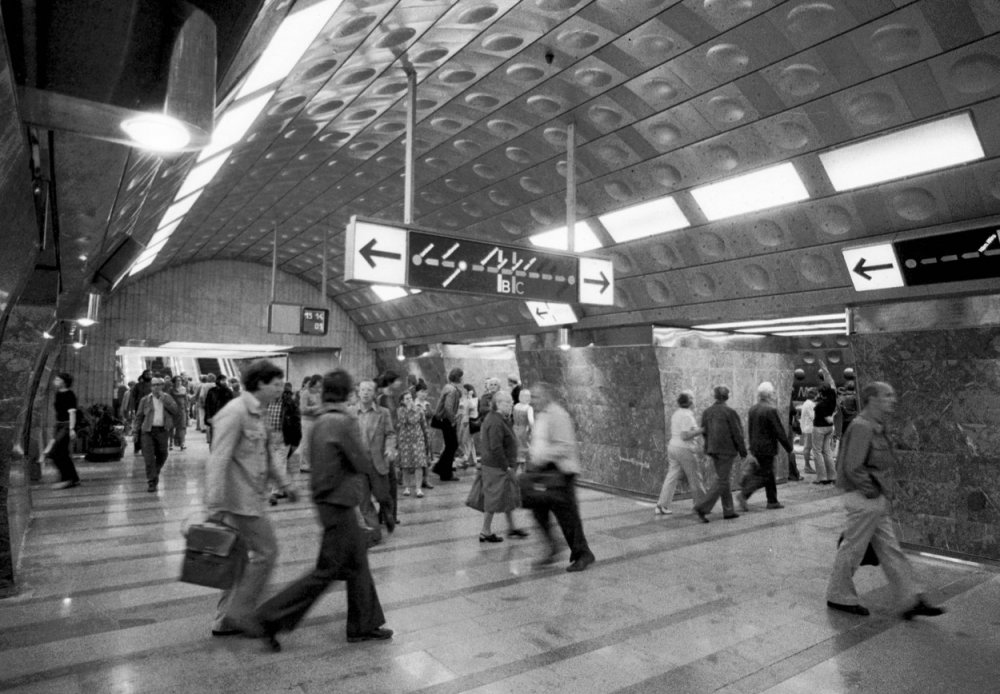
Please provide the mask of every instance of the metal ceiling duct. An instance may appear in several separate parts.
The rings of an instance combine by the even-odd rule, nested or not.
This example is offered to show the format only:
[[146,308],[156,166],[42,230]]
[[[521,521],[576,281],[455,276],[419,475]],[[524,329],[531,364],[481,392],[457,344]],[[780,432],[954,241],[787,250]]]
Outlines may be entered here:
[[123,131],[123,122],[178,123],[185,132],[170,146],[146,148],[182,151],[198,150],[208,144],[213,127],[216,78],[216,25],[206,13],[183,0],[80,0],[53,2],[26,0],[3,0],[2,10],[18,83],[22,117],[27,123],[54,130],[63,130],[133,146],[144,146]]

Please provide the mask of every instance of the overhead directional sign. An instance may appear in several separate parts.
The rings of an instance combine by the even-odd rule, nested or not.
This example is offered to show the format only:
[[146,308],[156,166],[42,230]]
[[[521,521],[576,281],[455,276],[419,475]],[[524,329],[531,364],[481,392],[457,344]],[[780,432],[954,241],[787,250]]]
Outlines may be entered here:
[[406,283],[406,269],[407,229],[394,226],[357,220],[352,218],[346,237],[345,278],[381,284],[401,285]]
[[[355,218],[348,224],[346,242],[345,279],[431,290],[469,293],[567,304],[573,302],[604,305],[614,304],[613,263],[602,259],[587,258],[524,247],[516,247],[442,236],[410,227],[396,226]],[[586,286],[579,281],[585,273],[587,279]]]
[[543,302],[527,301],[525,303],[533,318],[540,327],[551,327],[576,323],[578,319],[570,304]]
[[892,243],[882,243],[867,246],[842,249],[842,253],[856,291],[866,291],[905,286],[903,281]]
[[995,225],[980,228],[894,242],[906,284],[912,286],[1000,277],[1000,227]]

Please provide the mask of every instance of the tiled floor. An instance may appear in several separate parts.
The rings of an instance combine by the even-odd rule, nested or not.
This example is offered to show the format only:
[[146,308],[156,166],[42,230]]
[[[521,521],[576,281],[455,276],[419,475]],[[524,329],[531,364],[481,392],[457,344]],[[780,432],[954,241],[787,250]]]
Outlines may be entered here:
[[[276,655],[254,640],[213,638],[208,634],[218,592],[176,582],[183,545],[180,529],[185,518],[199,518],[205,441],[192,431],[189,451],[171,454],[159,494],[146,494],[141,461],[129,453],[122,463],[81,465],[84,486],[68,491],[39,490],[22,569],[23,593],[0,603],[0,691],[41,693],[272,692],[636,692],[817,694],[847,692],[1000,692],[1000,576],[990,570],[913,557],[934,598],[949,607],[944,617],[904,622],[897,617],[881,571],[866,566],[858,571],[858,586],[873,614],[866,619],[827,611],[822,598],[842,515],[835,490],[803,483],[779,487],[785,510],[763,511],[763,498],[750,502],[757,509],[732,522],[697,523],[687,501],[677,501],[673,517],[653,517],[651,504],[583,489],[580,495],[585,528],[598,562],[585,573],[566,574],[561,566],[535,572],[530,561],[542,549],[536,537],[494,545],[477,542],[481,517],[464,506],[469,476],[457,484],[440,484],[423,499],[401,498],[402,526],[369,556],[394,639],[389,642],[347,644],[344,635],[345,602],[342,585],[331,591]],[[318,527],[308,500],[271,510],[282,552],[271,586],[276,588],[309,569],[318,546]]]

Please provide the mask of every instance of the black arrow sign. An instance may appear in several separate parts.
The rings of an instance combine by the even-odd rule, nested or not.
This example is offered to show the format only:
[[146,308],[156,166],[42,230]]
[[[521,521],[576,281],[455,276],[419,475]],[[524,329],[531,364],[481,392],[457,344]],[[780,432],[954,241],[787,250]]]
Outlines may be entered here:
[[603,294],[610,285],[609,281],[603,272],[604,271],[599,272],[601,278],[600,280],[588,279],[583,279],[584,283],[599,285],[601,286],[600,294]]
[[866,259],[862,257],[858,262],[852,271],[869,281],[873,278],[867,273],[870,271],[876,271],[890,269],[894,266],[892,264],[874,265],[865,266]]
[[371,268],[375,268],[376,264],[373,259],[377,257],[398,260],[402,258],[401,254],[374,250],[376,239],[372,238],[360,251],[361,256],[367,261]]

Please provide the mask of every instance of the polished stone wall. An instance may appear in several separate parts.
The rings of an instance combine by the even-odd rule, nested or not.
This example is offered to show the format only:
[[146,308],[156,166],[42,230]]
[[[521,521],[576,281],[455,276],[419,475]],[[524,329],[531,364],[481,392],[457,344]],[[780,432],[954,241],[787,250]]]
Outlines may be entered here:
[[[778,407],[787,410],[795,359],[793,347],[784,340],[717,336],[682,330],[658,340],[658,346],[575,347],[568,350],[522,350],[518,352],[520,372],[526,385],[541,379],[556,386],[577,427],[584,481],[644,495],[657,495],[667,470],[666,445],[669,438],[669,421],[675,409],[678,392],[689,389],[696,393],[695,417],[712,402],[712,387],[726,384],[732,391],[730,402],[745,423],[747,411],[756,400],[756,386],[765,379],[773,382],[779,395]],[[779,458],[777,468],[779,479],[787,476],[787,459]]]
[[940,550],[1000,560],[1000,350],[1000,327],[856,335],[852,340],[861,385],[878,379],[894,385],[899,398],[891,424],[891,436],[899,449],[894,508],[903,541]]

